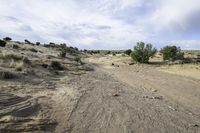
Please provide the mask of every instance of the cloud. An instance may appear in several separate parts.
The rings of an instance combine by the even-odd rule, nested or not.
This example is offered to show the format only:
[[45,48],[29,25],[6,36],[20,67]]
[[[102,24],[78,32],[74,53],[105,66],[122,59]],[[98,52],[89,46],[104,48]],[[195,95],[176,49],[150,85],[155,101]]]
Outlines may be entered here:
[[[80,48],[101,49],[120,49],[131,48],[133,44],[138,41],[154,42],[159,41],[167,42],[166,43],[185,39],[198,41],[198,38],[193,36],[199,33],[200,28],[199,23],[200,19],[199,14],[200,5],[198,0],[185,1],[179,0],[159,0],[161,1],[153,0],[106,0],[60,0],[14,0],[0,0],[0,36],[11,36],[15,39],[21,40],[28,39],[33,41],[52,42],[60,43],[65,42]],[[190,42],[191,47],[200,48],[200,46],[192,45]],[[186,45],[182,40],[182,46],[185,47]]]

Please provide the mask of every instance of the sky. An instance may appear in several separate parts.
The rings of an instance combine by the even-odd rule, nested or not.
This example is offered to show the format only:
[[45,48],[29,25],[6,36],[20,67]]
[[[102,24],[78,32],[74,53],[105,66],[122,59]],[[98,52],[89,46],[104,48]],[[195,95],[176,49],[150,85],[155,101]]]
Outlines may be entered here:
[[200,0],[0,0],[0,38],[8,36],[16,40],[22,41],[25,39],[35,42],[48,43],[48,42],[63,43],[83,49],[127,49],[132,48],[138,42],[142,41],[146,43],[152,43],[156,48],[160,48],[166,45],[175,45],[179,46],[183,49],[200,49]]

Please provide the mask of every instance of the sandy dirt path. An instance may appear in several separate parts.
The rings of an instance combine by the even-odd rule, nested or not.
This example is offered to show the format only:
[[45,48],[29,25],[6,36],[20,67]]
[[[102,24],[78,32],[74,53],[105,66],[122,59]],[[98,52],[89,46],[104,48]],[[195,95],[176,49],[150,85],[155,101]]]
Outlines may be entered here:
[[[55,131],[61,133],[67,132],[78,133],[124,133],[141,132],[145,133],[154,132],[162,133],[166,132],[173,133],[181,132],[190,133],[196,133],[200,132],[200,119],[196,113],[181,105],[167,97],[163,96],[145,88],[141,83],[147,80],[146,79],[136,84],[137,80],[135,80],[135,84],[131,84],[119,78],[121,74],[101,67],[96,67],[95,71],[84,74],[63,82],[57,88],[56,94],[52,97],[56,104],[54,104],[54,112],[52,117],[57,119],[58,125]],[[132,80],[137,79],[136,74]]]
[[173,101],[180,105],[185,107],[191,113],[196,115],[200,117],[200,80],[198,79],[172,74],[160,71],[156,68],[151,66],[145,65],[136,65],[132,66],[124,65],[125,66],[115,67],[108,69],[104,68],[103,70],[108,73],[117,78],[118,80],[128,84],[133,87],[142,88],[144,88],[153,92],[156,94],[160,95],[166,100]]

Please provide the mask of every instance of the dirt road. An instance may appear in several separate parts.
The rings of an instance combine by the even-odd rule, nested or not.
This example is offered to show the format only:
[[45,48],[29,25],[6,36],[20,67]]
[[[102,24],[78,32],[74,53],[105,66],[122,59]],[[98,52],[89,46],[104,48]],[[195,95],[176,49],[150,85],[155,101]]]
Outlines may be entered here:
[[[161,72],[156,75],[150,75],[151,73],[150,69],[146,69],[140,73],[141,68],[131,70],[126,67],[124,69],[123,67],[108,69],[104,67],[100,66],[93,72],[89,72],[83,75],[62,82],[55,92],[56,93],[52,98],[58,104],[54,104],[54,112],[52,117],[57,119],[58,125],[55,131],[60,133],[68,132],[87,133],[89,132],[94,133],[117,133],[140,132],[148,133],[151,132],[159,132],[157,133],[165,132],[174,133],[178,132],[185,133],[191,132],[196,133],[200,132],[200,119],[198,109],[199,108],[198,99],[199,90],[196,87],[200,85],[198,80],[190,80],[186,78],[169,75],[162,76]],[[185,92],[184,87],[191,82],[195,85],[188,87],[193,87],[194,93]],[[163,86],[168,86],[168,91],[172,91],[174,92],[169,92],[164,95],[165,92]],[[179,99],[178,91],[185,98]],[[194,106],[192,105],[185,106],[193,100]],[[180,81],[173,82],[176,77]],[[188,100],[183,100],[183,99],[191,98]],[[196,92],[196,96],[192,95]],[[173,96],[177,96],[174,99]]]
[[12,82],[5,80],[1,80],[0,107],[0,132],[7,133],[13,132],[56,133],[175,133],[179,132],[184,133],[200,133],[200,91],[199,89],[200,83],[199,79],[189,77],[185,77],[171,74],[160,71],[154,66],[142,65],[136,65],[130,66],[120,62],[119,66],[104,62],[106,58],[102,58],[87,62],[93,63],[94,71],[81,71],[69,73],[63,73],[62,76],[52,77],[46,80],[41,79],[27,80],[28,81],[19,80],[20,82],[13,80]]

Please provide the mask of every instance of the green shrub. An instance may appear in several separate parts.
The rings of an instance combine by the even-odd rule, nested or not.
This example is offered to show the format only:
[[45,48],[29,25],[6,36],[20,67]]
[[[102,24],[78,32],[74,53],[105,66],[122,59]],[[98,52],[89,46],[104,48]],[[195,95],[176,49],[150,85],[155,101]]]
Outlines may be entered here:
[[5,47],[6,46],[6,42],[2,40],[0,40],[0,47]]
[[78,63],[82,63],[81,58],[80,57],[76,57],[74,60]]
[[60,43],[61,48],[66,48],[67,47],[65,43],[61,44]]
[[52,61],[50,65],[50,67],[51,67],[55,70],[63,70],[64,69],[60,62],[56,61]]
[[39,46],[40,44],[40,42],[36,42],[36,45]]
[[136,61],[136,62],[143,63],[148,63],[149,59],[149,58],[154,56],[157,50],[154,48],[153,48],[152,44],[146,44],[143,42],[138,42],[136,46],[135,45],[133,52],[132,50],[131,55],[132,59]]
[[193,60],[190,58],[184,58],[183,61],[183,63],[187,63],[185,64],[189,63],[193,63]]
[[123,54],[130,55],[132,51],[133,50],[129,49],[123,52],[125,53]]
[[60,54],[59,52],[59,57],[65,58],[66,56],[66,50],[65,49],[61,49]]
[[161,52],[163,56],[163,60],[167,60],[171,61],[180,60],[184,59],[184,53],[182,53],[180,47],[172,46],[164,46],[166,47],[162,48],[160,52]]
[[19,46],[17,45],[13,45],[12,48],[15,49],[19,49]]
[[68,47],[64,50],[66,50],[66,52],[71,54],[75,53],[74,49],[72,47]]
[[112,53],[110,52],[112,51],[107,51],[106,53],[107,55]]

